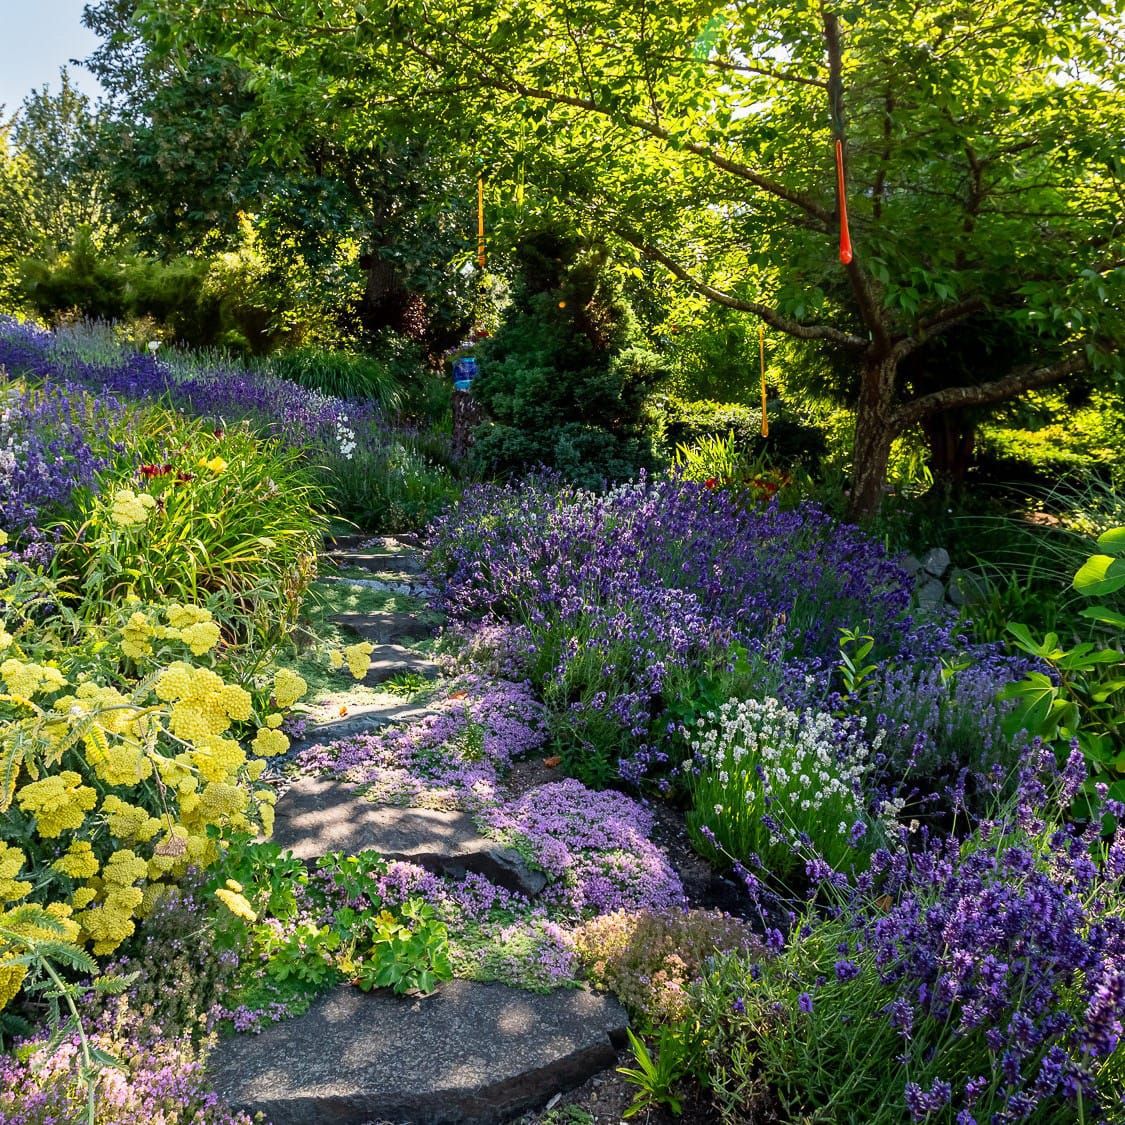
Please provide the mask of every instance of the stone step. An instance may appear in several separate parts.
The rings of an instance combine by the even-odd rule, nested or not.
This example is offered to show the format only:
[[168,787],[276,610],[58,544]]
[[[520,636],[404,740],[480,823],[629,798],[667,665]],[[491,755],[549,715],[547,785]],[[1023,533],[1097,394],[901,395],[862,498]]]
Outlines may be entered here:
[[406,704],[397,701],[386,705],[361,706],[347,709],[347,715],[308,725],[302,738],[294,741],[293,746],[297,750],[346,738],[391,724],[413,722],[437,713],[424,705]]
[[397,596],[414,597],[426,599],[434,593],[433,587],[425,581],[412,579],[405,575],[395,580],[354,577],[338,575],[322,575],[319,580],[326,582],[333,582],[370,589],[376,592]]
[[371,654],[368,671],[362,683],[370,687],[375,687],[402,673],[410,673],[431,679],[437,678],[440,673],[439,667],[433,659],[412,649],[396,644],[382,644],[376,646]]
[[363,639],[379,645],[404,641],[425,639],[435,634],[436,626],[418,615],[400,611],[383,611],[367,613],[344,613],[333,616],[330,621],[355,633]]
[[326,777],[302,777],[277,802],[273,842],[305,861],[338,851],[351,855],[373,850],[389,860],[414,863],[436,873],[462,879],[468,871],[480,874],[499,885],[531,897],[547,886],[544,874],[529,867],[519,853],[481,835],[471,817],[462,812],[388,806],[367,800],[358,786]]
[[340,569],[356,569],[375,574],[406,575],[417,575],[423,572],[424,566],[421,560],[416,554],[366,551],[353,549],[345,551],[331,551],[326,553],[325,557]]
[[210,1057],[209,1073],[221,1098],[236,1110],[264,1114],[273,1125],[361,1125],[371,1122],[394,1122],[415,1125],[495,1125],[544,1105],[554,1094],[569,1090],[613,1064],[625,1034],[626,1016],[617,1001],[579,989],[536,994],[493,983],[450,981],[426,999],[399,998],[383,991],[367,994],[344,984],[318,998],[304,1016],[270,1026],[257,1035],[234,1036],[220,1042]]

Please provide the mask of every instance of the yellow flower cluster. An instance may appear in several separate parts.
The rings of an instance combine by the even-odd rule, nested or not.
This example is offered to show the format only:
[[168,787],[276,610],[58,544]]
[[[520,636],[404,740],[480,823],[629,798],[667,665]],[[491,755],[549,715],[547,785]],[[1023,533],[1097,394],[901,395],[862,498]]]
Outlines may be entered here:
[[226,887],[215,890],[215,896],[235,915],[249,922],[257,921],[257,915],[252,906],[242,893],[244,887],[235,880],[227,880]]
[[47,694],[64,686],[66,681],[59,669],[54,666],[22,661],[12,657],[0,662],[0,675],[9,693],[29,700],[37,694]]
[[[48,899],[45,909],[63,925],[69,940],[88,946],[99,956],[113,952],[182,872],[216,861],[225,835],[273,830],[275,792],[258,784],[268,758],[287,751],[290,741],[280,729],[286,711],[308,690],[304,679],[289,669],[278,670],[271,685],[276,704],[245,743],[234,733],[255,717],[251,693],[191,659],[213,650],[220,640],[220,628],[206,608],[189,605],[148,606],[129,598],[116,625],[119,653],[133,661],[149,661],[152,673],[115,672],[108,682],[102,672],[107,662],[86,657],[107,650],[104,625],[94,625],[66,652],[0,613],[0,699],[0,762],[16,762],[9,791],[0,793],[0,926],[29,925],[27,908]],[[18,946],[0,941],[0,1009],[23,987],[24,967],[15,963]],[[151,512],[151,498],[122,491],[114,496],[114,522],[135,527]],[[243,918],[254,913],[240,888],[229,887],[218,897]],[[0,606],[18,604],[0,596]]]
[[213,473],[217,475],[225,471],[228,466],[228,462],[220,456],[216,456],[210,459],[200,458],[197,463],[198,467],[209,469]]
[[65,770],[23,786],[16,794],[16,800],[22,810],[34,817],[38,834],[45,839],[57,838],[66,830],[80,828],[85,818],[85,813],[93,809],[98,795],[93,788],[83,785],[81,775],[72,770]]
[[252,744],[254,752],[261,757],[270,757],[285,753],[289,748],[290,744],[287,736],[279,730],[275,730],[268,727],[261,727],[257,732]]
[[360,642],[346,647],[343,651],[343,658],[352,677],[357,681],[362,680],[366,677],[369,668],[370,656],[374,649],[373,645],[367,642]]
[[164,609],[168,625],[155,624],[143,611],[135,610],[122,629],[121,649],[124,654],[134,660],[153,655],[153,638],[177,640],[187,645],[192,654],[198,656],[207,653],[217,645],[221,636],[219,627],[208,610],[201,607],[173,604]]
[[307,682],[298,674],[287,668],[281,668],[275,673],[273,694],[276,705],[282,710],[286,710],[293,706],[307,691]]
[[137,493],[130,489],[120,489],[114,493],[110,515],[111,521],[118,527],[133,527],[145,524],[156,507],[156,499],[147,493]]
[[16,879],[21,870],[26,858],[23,851],[0,840],[0,901],[14,901],[24,898],[31,889],[31,882]]

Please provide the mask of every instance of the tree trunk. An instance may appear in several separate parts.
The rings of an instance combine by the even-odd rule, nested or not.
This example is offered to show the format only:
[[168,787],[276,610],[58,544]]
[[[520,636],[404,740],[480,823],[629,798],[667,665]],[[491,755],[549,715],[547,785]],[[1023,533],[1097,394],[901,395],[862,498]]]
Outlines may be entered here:
[[849,518],[858,521],[866,520],[876,514],[883,498],[891,446],[898,431],[894,423],[892,408],[896,365],[893,360],[883,358],[863,362],[856,415],[852,478],[848,509]]
[[968,417],[965,411],[956,408],[935,413],[924,419],[921,424],[929,446],[931,468],[936,482],[959,487],[963,482],[975,448],[975,422]]

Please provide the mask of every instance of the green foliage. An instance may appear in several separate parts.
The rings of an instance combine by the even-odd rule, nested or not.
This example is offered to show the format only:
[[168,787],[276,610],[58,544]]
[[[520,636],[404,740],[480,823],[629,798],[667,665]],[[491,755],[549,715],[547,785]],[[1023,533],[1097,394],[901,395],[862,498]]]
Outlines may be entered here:
[[[1122,59],[1101,4],[1003,3],[989,20],[969,0],[849,6],[666,6],[643,20],[627,20],[611,0],[593,0],[577,9],[502,1],[431,6],[422,0],[288,0],[272,7],[208,13],[190,0],[142,0],[137,23],[158,56],[186,57],[199,48],[237,60],[261,105],[286,120],[293,106],[320,105],[325,74],[337,81],[335,105],[347,103],[349,132],[403,138],[425,122],[464,167],[477,160],[539,218],[612,239],[620,270],[644,284],[657,264],[704,297],[764,319],[775,330],[831,354],[858,414],[851,507],[855,514],[871,515],[882,493],[888,449],[896,435],[945,411],[985,406],[1081,372],[1120,374],[1124,323],[1119,220]],[[1002,341],[979,363],[956,363],[961,384],[949,387],[946,344],[969,325]],[[842,139],[854,255],[845,270],[839,261],[834,142]],[[495,452],[497,464],[542,452],[510,436]],[[278,134],[269,151],[291,152],[295,141]]]
[[669,396],[657,404],[657,412],[664,439],[669,446],[677,449],[683,446],[700,447],[709,441],[728,440],[733,450],[748,461],[783,467],[802,465],[811,467],[819,464],[826,451],[825,437],[817,428],[789,416],[786,403],[774,398],[769,403],[769,437],[761,436],[761,411],[735,402],[691,401]]
[[236,250],[211,257],[183,255],[162,259],[99,243],[90,228],[79,228],[65,250],[50,247],[39,256],[25,258],[21,264],[23,297],[41,318],[51,320],[76,313],[106,321],[152,321],[154,337],[197,347],[220,346],[229,352],[248,354],[268,351],[294,324],[286,324],[288,303],[285,292],[267,279],[267,266],[248,229],[244,241]]
[[[276,441],[257,437],[246,427],[235,427],[218,436],[206,425],[159,407],[148,407],[122,420],[120,437],[124,450],[115,465],[101,474],[101,494],[76,494],[76,514],[57,525],[63,533],[52,569],[70,595],[81,598],[82,613],[96,616],[104,606],[133,595],[149,602],[167,599],[193,603],[215,596],[222,615],[242,636],[252,635],[268,643],[278,640],[294,622],[301,595],[313,577],[320,534],[325,525],[323,493],[307,467],[305,455]],[[115,492],[123,488],[147,492],[157,500],[157,509],[143,527],[119,527],[111,517]]]
[[[1037,640],[1025,624],[1013,623],[1007,626],[1018,648],[1048,664],[1051,674],[1032,670],[1024,679],[1004,690],[1003,697],[1017,703],[1009,721],[1012,729],[1021,729],[1062,746],[1076,738],[1084,753],[1094,780],[1113,779],[1112,794],[1120,799],[1125,793],[1125,752],[1122,748],[1125,731],[1125,711],[1120,704],[1125,685],[1125,653],[1115,647],[1101,647],[1088,640],[1063,648],[1055,631]],[[1083,598],[1103,598],[1125,589],[1125,527],[1105,531],[1097,540],[1101,553],[1092,555],[1073,578],[1073,587]],[[1100,602],[1082,608],[1080,616],[1119,636],[1125,635],[1125,612]]]
[[688,1072],[689,1056],[683,1036],[662,1026],[658,1034],[657,1052],[655,1058],[643,1040],[629,1028],[627,1035],[636,1066],[617,1068],[617,1072],[638,1089],[633,1102],[625,1112],[626,1119],[662,1106],[678,1116],[682,1111],[682,1103],[674,1092],[676,1085]]
[[280,377],[289,379],[309,388],[342,398],[374,400],[384,411],[394,412],[402,405],[403,390],[394,372],[377,358],[352,351],[307,346],[302,348],[280,353],[271,358],[268,365],[270,371]]
[[[280,998],[299,1006],[336,981],[349,980],[362,989],[389,988],[397,994],[427,994],[452,975],[447,928],[430,905],[412,898],[393,910],[384,908],[374,890],[374,880],[386,870],[386,863],[372,852],[355,856],[331,855],[319,861],[316,877],[311,877],[305,865],[274,845],[245,843],[232,847],[220,868],[213,873],[206,889],[234,905],[221,921],[220,940],[224,947],[246,950],[234,996],[249,1008],[261,1007]],[[347,904],[362,899],[371,905],[361,911]]]
[[479,473],[502,477],[542,465],[556,470],[569,482],[592,487],[629,478],[653,461],[644,408],[647,397],[664,376],[658,356],[632,344],[635,333],[630,312],[609,284],[600,252],[585,252],[551,235],[527,239],[514,304],[498,333],[479,348],[480,374],[473,389],[489,420],[475,431],[470,463]]
[[365,529],[395,532],[421,529],[434,516],[459,496],[462,486],[451,472],[422,451],[423,441],[404,436],[388,438],[386,443],[378,446],[362,445],[349,459],[324,457],[324,485],[335,513]]

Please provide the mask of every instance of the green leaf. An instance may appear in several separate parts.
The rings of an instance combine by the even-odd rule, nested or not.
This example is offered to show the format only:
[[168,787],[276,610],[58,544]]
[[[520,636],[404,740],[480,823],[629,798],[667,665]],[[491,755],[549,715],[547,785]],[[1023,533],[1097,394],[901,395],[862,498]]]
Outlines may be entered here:
[[1084,596],[1103,596],[1125,587],[1125,560],[1106,555],[1097,554],[1090,557],[1077,572],[1073,581],[1073,587]]
[[1118,527],[1106,531],[1098,537],[1097,543],[1100,548],[1107,553],[1118,557],[1125,556],[1125,527]]

